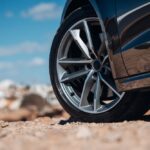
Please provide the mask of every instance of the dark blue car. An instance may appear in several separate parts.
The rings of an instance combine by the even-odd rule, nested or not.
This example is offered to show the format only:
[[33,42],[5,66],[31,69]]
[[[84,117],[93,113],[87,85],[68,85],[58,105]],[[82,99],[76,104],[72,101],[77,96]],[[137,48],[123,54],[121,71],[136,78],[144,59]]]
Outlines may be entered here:
[[67,0],[62,17],[60,28],[58,30],[53,42],[50,55],[50,72],[51,82],[55,93],[59,101],[66,111],[74,118],[90,122],[110,122],[136,118],[144,114],[149,109],[150,87],[150,0]]

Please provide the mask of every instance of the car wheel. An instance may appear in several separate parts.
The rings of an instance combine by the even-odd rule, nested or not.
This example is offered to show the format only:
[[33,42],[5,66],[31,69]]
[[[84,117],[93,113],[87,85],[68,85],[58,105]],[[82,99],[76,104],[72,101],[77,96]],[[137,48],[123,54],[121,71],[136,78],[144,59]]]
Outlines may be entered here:
[[[116,87],[113,77],[108,54],[101,36],[102,32],[100,23],[98,18],[93,10],[89,6],[85,6],[74,11],[63,23],[59,29],[54,39],[51,50],[50,55],[50,76],[52,85],[55,93],[59,101],[65,110],[74,118],[79,119],[83,121],[94,122],[110,122],[122,120],[136,116],[136,111],[134,114],[133,111],[137,109],[136,99],[139,103],[139,107],[141,100],[137,100],[138,95],[137,92],[119,92]],[[145,109],[140,109],[142,110],[138,110],[138,114],[142,115],[145,111]],[[134,108],[133,104],[136,106]],[[132,111],[130,110],[132,107]]]

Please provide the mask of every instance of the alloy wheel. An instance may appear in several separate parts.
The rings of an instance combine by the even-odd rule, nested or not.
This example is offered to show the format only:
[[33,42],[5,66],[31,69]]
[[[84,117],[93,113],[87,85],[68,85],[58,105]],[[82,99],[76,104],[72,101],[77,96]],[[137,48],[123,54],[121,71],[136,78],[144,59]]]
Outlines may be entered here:
[[105,112],[113,108],[120,102],[123,97],[125,93],[120,93],[117,89],[113,78],[109,60],[109,56],[105,47],[105,43],[103,39],[101,28],[98,18],[92,17],[94,18],[87,18],[78,22],[69,29],[64,36],[61,43],[58,51],[57,60],[57,75],[61,88],[61,92],[66,96],[68,101],[81,111],[86,112],[93,114],[97,114]]

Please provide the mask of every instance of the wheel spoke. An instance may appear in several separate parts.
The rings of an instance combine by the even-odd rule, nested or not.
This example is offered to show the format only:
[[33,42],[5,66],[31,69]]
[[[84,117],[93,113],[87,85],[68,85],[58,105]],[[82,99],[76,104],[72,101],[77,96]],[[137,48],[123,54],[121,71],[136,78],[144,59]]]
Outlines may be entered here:
[[103,66],[107,60],[108,58],[109,60],[109,56],[107,55],[106,55],[103,60],[101,65]]
[[89,59],[91,59],[88,48],[81,38],[80,35],[80,30],[78,29],[74,30],[71,30],[70,32],[74,40],[81,50],[85,56]]
[[111,72],[111,68],[109,66],[105,65],[103,66],[107,71]]
[[96,112],[99,107],[100,109],[100,98],[102,93],[101,89],[102,90],[101,88],[100,77],[99,75],[97,78],[95,90],[94,95],[94,112]]
[[92,71],[90,71],[85,81],[82,93],[81,97],[80,106],[81,107],[88,106],[89,105],[88,98],[87,100],[90,91],[94,83],[94,81],[92,77],[94,73],[93,69]]
[[89,64],[93,61],[89,60],[82,59],[84,60],[80,59],[70,58],[71,59],[68,58],[66,59],[60,59],[58,62],[60,65],[66,67],[64,66],[76,65],[77,66]]
[[98,56],[100,57],[103,52],[104,52],[105,48],[105,43],[101,43],[100,47],[98,51]]
[[104,74],[103,77],[101,73],[100,75],[101,81],[110,89],[120,98],[123,96],[118,92],[116,88],[115,83],[114,83],[111,81],[109,81],[111,80],[105,77],[104,78]]
[[104,37],[103,33],[100,34],[101,43],[98,53],[99,58],[104,51],[106,49]]
[[94,51],[94,47],[93,43],[92,38],[88,24],[86,20],[83,21],[83,22],[86,34],[89,46],[90,49],[95,56],[97,59],[97,57]]
[[70,74],[65,73],[61,79],[61,83],[67,83],[73,81],[78,78],[80,78],[88,74],[90,72],[87,70],[80,70],[82,71],[78,71]]

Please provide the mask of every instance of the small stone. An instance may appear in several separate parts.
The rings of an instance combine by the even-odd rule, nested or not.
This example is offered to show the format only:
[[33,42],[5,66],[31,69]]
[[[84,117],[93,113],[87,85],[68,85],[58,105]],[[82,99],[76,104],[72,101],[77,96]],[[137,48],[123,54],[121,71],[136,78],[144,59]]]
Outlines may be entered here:
[[122,123],[127,124],[129,122],[126,120]]
[[77,135],[76,133],[77,138],[82,139],[87,139],[92,137],[92,134],[89,128],[85,127],[79,127],[77,131]]
[[2,130],[0,133],[0,139],[3,138],[4,138],[10,134],[11,133],[7,130]]
[[5,127],[9,126],[8,122],[0,121],[0,126],[1,128],[5,128]]
[[121,142],[122,140],[122,134],[120,133],[114,132],[110,132],[112,133],[107,134],[104,139],[104,141],[109,142]]

